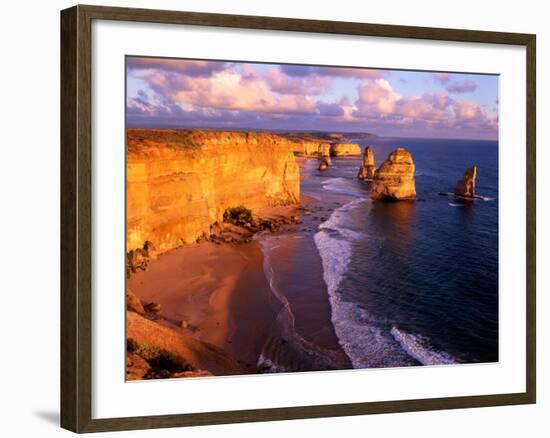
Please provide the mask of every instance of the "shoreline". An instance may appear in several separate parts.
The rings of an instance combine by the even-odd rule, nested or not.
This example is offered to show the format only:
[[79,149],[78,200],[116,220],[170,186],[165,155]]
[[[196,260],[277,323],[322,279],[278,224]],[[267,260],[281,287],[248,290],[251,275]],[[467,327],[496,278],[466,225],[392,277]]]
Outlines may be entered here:
[[[282,305],[274,295],[264,271],[264,256],[260,242],[238,227],[228,226],[231,239],[223,232],[212,239],[182,246],[162,253],[150,262],[146,270],[133,273],[127,282],[127,286],[143,304],[152,303],[160,305],[160,312],[149,316],[153,321],[148,330],[154,330],[155,324],[171,330],[185,338],[216,347],[226,353],[240,368],[237,372],[232,362],[227,370],[216,368],[215,372],[206,368],[214,374],[247,374],[261,372],[258,362],[267,339]],[[299,216],[318,200],[303,193],[301,203],[288,206],[277,206],[264,209],[258,212],[261,218],[278,224],[275,233],[263,232],[275,236],[283,236],[297,231],[302,222],[289,219]]]
[[[340,369],[353,368],[338,340],[331,321],[331,310],[320,257],[315,247],[316,266],[311,267],[311,259],[304,268],[309,287],[315,286],[307,302],[297,294],[281,299],[272,288],[265,267],[269,261],[261,240],[272,239],[278,241],[277,260],[294,260],[296,249],[296,237],[309,235],[310,245],[314,245],[313,237],[319,225],[333,209],[322,204],[320,200],[303,192],[300,204],[271,207],[257,212],[260,218],[280,224],[274,232],[261,231],[252,235],[236,232],[234,226],[229,226],[233,237],[229,241],[218,237],[173,249],[159,255],[149,265],[147,270],[134,273],[127,281],[127,287],[144,303],[157,303],[161,310],[152,318],[158,325],[173,331],[185,338],[185,342],[198,342],[218,349],[230,358],[226,367],[203,365],[205,370],[215,375],[232,374],[250,374],[275,371],[265,365],[267,350],[280,349],[284,346],[282,354],[304,370]],[[283,273],[283,281],[292,282],[297,273]],[[292,320],[292,328],[279,326],[282,320]],[[305,312],[306,308],[311,311],[312,305],[316,312]]]

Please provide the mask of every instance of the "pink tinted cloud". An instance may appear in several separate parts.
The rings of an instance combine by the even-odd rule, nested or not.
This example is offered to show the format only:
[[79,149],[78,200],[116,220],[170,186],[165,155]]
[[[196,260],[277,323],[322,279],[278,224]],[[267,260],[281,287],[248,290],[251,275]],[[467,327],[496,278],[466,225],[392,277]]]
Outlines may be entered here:
[[445,84],[450,81],[450,75],[447,73],[439,73],[435,72],[437,73],[432,73],[432,76],[434,80],[442,84]]
[[230,67],[230,64],[225,62],[197,60],[185,60],[165,58],[128,57],[126,61],[127,69],[134,70],[157,69],[163,71],[172,71],[194,77],[207,77],[212,75],[217,72],[225,70]]
[[[392,86],[381,70],[360,70],[351,68],[279,66],[259,69],[250,64],[232,64],[203,61],[181,61],[145,58],[145,61],[131,63],[128,67],[130,74],[147,82],[151,90],[127,101],[128,115],[135,121],[157,120],[161,123],[178,123],[219,124],[231,126],[253,126],[257,123],[286,123],[290,125],[314,126],[318,129],[328,129],[326,123],[337,123],[357,129],[361,127],[424,127],[449,131],[454,128],[475,130],[479,132],[494,133],[498,127],[498,118],[489,116],[486,110],[471,102],[455,100],[444,91],[418,96],[401,96]],[[360,78],[356,101],[343,97],[335,102],[326,101],[325,91],[330,91],[336,77]],[[448,74],[434,73],[433,77],[441,83],[448,83],[450,79]],[[450,83],[446,88],[460,85],[462,89],[473,86],[465,81],[461,83]]]
[[187,81],[184,88],[168,89],[164,91],[164,95],[176,102],[182,102],[200,107],[209,107],[221,109],[266,112],[292,112],[312,113],[315,109],[315,103],[313,98],[306,94],[299,94],[297,90],[287,90],[296,92],[284,94],[274,92],[267,80],[261,76],[257,75],[250,71],[243,75],[236,71],[224,71],[211,78],[193,78]]
[[474,128],[480,130],[497,130],[498,122],[495,117],[490,117],[480,106],[472,102],[454,100],[444,92],[439,92],[432,94],[425,94],[421,96],[402,96],[393,90],[390,83],[383,79],[365,81],[358,87],[358,95],[352,115],[357,119],[375,120],[380,123],[409,125],[413,124],[422,126],[443,128],[464,127]]
[[395,105],[402,98],[398,93],[394,91],[389,82],[384,79],[365,80],[358,88],[358,93],[359,97],[356,103],[357,110],[356,114],[360,116],[375,116],[394,113],[395,109]]
[[336,67],[305,66],[293,65],[281,65],[279,68],[283,74],[294,77],[318,76],[351,78],[363,79],[367,78],[376,79],[384,77],[387,73],[385,70],[362,68]]
[[446,90],[453,93],[461,93],[474,92],[477,88],[477,83],[471,80],[465,80],[462,82],[454,82],[450,84],[446,87]]
[[265,79],[272,91],[283,94],[318,95],[329,88],[331,84],[331,80],[326,77],[319,76],[295,77],[284,74],[279,68],[271,68],[266,72]]

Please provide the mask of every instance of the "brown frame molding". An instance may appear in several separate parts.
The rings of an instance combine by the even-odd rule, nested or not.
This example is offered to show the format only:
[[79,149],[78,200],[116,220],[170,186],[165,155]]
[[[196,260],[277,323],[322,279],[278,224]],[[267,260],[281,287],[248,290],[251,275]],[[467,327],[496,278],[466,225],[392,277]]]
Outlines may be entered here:
[[[89,6],[78,5],[61,12],[61,427],[78,433],[89,432],[296,419],[478,407],[536,403],[536,105],[536,35],[527,34],[327,21],[284,18]],[[315,406],[120,418],[92,419],[91,318],[91,178],[92,167],[91,146],[91,24],[93,20],[110,20],[305,32],[517,45],[526,47],[527,157],[527,265],[526,301],[527,305],[526,335],[526,392],[494,395],[439,398]]]

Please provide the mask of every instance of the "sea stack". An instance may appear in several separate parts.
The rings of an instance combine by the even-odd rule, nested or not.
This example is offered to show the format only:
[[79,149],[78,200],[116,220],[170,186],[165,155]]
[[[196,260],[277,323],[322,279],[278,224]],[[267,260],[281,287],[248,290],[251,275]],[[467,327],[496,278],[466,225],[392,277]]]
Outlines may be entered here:
[[356,156],[361,155],[362,151],[360,146],[358,144],[350,143],[332,143],[330,146],[330,156]]
[[328,167],[329,165],[324,157],[322,158],[321,158],[319,166],[319,171],[325,171]]
[[367,146],[364,151],[363,159],[360,167],[358,175],[358,179],[365,180],[372,180],[374,176],[375,172],[375,168],[374,153],[371,147]]
[[477,172],[477,168],[475,165],[465,170],[462,179],[458,180],[454,190],[454,194],[458,196],[467,197],[475,197],[475,183]]
[[321,162],[325,162],[327,166],[331,166],[332,164],[330,156],[330,144],[326,143],[319,145],[318,156],[319,154],[319,159]]
[[411,154],[403,148],[399,147],[395,149],[375,172],[371,189],[371,197],[375,200],[391,201],[404,200],[414,200],[416,196],[414,173],[415,167]]

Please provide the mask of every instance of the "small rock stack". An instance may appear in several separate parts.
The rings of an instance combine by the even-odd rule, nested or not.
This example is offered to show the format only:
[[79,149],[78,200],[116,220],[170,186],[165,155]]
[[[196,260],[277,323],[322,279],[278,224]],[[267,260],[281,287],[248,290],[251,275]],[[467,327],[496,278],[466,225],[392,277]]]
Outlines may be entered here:
[[363,180],[372,180],[374,176],[375,172],[375,166],[374,153],[371,147],[367,146],[364,151],[363,159],[360,167],[358,175],[358,179]]
[[330,156],[330,145],[328,144],[321,144],[319,147],[319,162],[320,160],[319,166],[319,170],[322,171],[326,170],[328,167],[332,165],[331,159]]
[[454,190],[454,194],[458,196],[469,197],[475,197],[475,184],[477,173],[477,168],[475,165],[465,170],[462,180],[458,180]]

